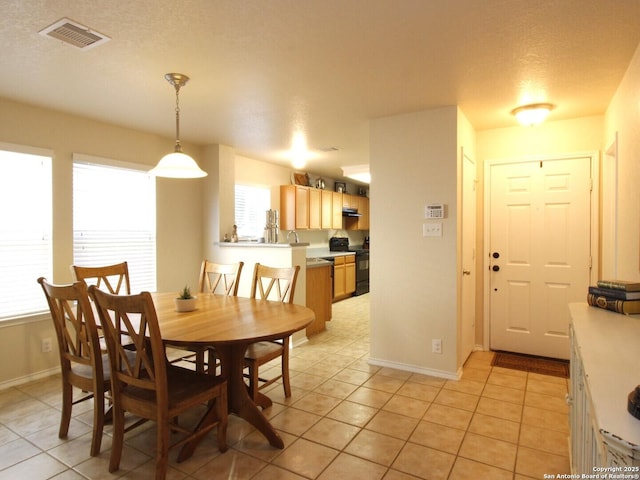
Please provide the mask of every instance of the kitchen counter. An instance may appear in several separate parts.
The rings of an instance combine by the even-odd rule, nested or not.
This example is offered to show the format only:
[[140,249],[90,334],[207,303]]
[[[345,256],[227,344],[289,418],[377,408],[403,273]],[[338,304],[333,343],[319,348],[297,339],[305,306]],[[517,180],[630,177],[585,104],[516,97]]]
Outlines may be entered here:
[[307,258],[306,261],[306,269],[322,267],[326,266],[330,267],[333,263],[323,258],[314,257],[312,258]]
[[307,247],[311,244],[302,242],[296,243],[277,243],[243,242],[221,242],[217,244],[221,247],[250,247],[273,248],[286,248],[303,247]]
[[354,252],[346,251],[331,251],[327,248],[308,248],[306,254],[307,258],[331,258],[340,256],[353,255],[356,253]]

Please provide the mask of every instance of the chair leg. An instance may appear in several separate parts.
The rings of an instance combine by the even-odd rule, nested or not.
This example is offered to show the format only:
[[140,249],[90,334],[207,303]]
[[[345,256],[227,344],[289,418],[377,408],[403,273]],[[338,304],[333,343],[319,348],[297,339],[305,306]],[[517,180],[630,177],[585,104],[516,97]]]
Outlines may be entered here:
[[258,366],[257,362],[252,361],[248,363],[249,377],[249,393],[251,397],[254,402],[256,400],[259,388],[259,377]]
[[289,345],[288,347],[289,338],[284,338],[284,344],[283,353],[281,361],[282,371],[282,378],[285,395],[286,399],[287,398],[291,397],[291,389],[289,375]]
[[170,429],[168,418],[162,417],[158,419],[156,427],[157,429],[156,465],[156,480],[165,480],[168,468],[168,457]]
[[198,349],[196,352],[196,371],[199,373],[204,373],[205,369],[205,353],[204,349]]
[[105,417],[104,396],[102,392],[96,392],[93,399],[94,403],[93,433],[90,454],[92,456],[97,456],[100,452],[102,436],[104,427]]
[[121,458],[124,438],[124,412],[121,408],[114,404],[112,408],[113,412],[113,432],[112,449],[110,457],[109,472],[114,472],[118,470]]
[[63,378],[62,395],[62,409],[60,425],[59,432],[59,438],[63,439],[67,437],[71,417],[73,401],[73,389],[72,385]]

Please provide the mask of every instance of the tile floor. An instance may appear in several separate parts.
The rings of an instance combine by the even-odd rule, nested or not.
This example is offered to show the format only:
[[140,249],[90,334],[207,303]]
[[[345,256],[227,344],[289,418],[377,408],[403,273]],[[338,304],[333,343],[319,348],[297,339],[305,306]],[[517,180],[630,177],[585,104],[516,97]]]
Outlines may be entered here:
[[[192,458],[181,464],[175,463],[175,451],[170,452],[171,468],[167,479],[328,479],[371,480],[543,479],[545,473],[570,473],[568,453],[568,411],[564,398],[568,387],[565,379],[491,367],[491,352],[474,352],[465,365],[463,380],[453,381],[368,365],[368,294],[334,304],[334,317],[327,330],[292,351],[291,367],[292,397],[286,400],[278,384],[268,393],[275,403],[266,413],[283,438],[286,449],[275,450],[243,421],[231,415],[228,436],[230,450],[220,455],[212,434],[201,444]],[[154,429],[153,425],[129,432],[120,470],[113,475],[107,471],[111,442],[109,426],[104,436],[101,455],[90,458],[91,404],[76,406],[68,440],[57,439],[60,399],[58,375],[47,379],[0,391],[0,479],[154,479]]]

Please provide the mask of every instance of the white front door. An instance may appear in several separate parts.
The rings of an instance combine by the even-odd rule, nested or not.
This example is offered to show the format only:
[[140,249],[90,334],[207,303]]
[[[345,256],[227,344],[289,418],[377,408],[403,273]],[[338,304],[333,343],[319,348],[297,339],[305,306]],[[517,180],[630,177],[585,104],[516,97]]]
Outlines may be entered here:
[[489,274],[490,349],[501,350],[565,359],[569,359],[569,322],[568,303],[585,301],[590,280],[591,246],[591,169],[592,156],[550,158],[514,163],[499,163],[490,165],[487,183],[490,189],[488,262]]

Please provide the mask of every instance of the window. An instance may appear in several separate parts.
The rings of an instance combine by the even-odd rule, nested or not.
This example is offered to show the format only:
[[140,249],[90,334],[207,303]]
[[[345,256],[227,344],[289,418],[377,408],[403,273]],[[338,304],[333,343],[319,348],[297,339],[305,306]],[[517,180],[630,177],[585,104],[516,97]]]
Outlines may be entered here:
[[235,221],[238,228],[238,236],[242,238],[249,238],[256,239],[264,236],[264,231],[266,224],[266,211],[270,209],[270,189],[265,187],[259,187],[235,184]]
[[41,288],[36,281],[41,275],[52,280],[52,197],[51,156],[0,150],[0,320],[46,311],[48,307]]
[[144,290],[156,291],[156,243],[155,178],[145,171],[97,164],[79,160],[80,156],[75,157],[73,171],[73,194],[74,264],[85,266],[97,266],[128,262],[132,293]]

